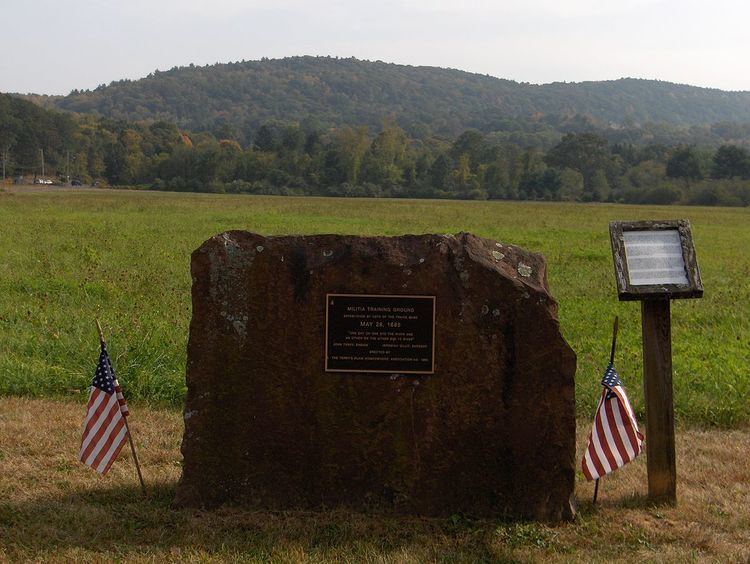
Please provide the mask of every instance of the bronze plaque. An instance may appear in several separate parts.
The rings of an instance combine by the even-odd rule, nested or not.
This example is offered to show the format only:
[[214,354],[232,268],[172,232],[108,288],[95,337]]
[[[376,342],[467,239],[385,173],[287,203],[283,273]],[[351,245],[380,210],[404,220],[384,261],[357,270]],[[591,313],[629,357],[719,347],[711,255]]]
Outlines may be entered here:
[[325,370],[329,372],[356,372],[434,374],[434,362],[435,296],[339,294],[327,294],[326,323],[326,345]]

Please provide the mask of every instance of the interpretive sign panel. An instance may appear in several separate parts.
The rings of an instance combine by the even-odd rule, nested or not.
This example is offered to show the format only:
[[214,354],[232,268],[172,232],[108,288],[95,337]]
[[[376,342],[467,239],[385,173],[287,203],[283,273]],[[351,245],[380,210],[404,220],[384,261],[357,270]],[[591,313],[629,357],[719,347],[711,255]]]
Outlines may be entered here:
[[435,296],[368,295],[354,294],[327,294],[325,370],[329,372],[358,372],[430,374],[434,373]]
[[679,231],[675,230],[666,230],[625,231],[623,235],[630,284],[639,286],[653,284],[688,284]]
[[694,250],[690,224],[688,220],[676,220],[623,222],[610,222],[610,234],[619,299],[624,300],[691,298],[700,298],[704,292]]

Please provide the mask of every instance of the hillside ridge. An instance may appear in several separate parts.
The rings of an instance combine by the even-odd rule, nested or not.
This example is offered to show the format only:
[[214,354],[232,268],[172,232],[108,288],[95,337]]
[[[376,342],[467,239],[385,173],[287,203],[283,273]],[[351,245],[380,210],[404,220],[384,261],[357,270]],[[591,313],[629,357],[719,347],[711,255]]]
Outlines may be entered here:
[[86,91],[75,90],[63,97],[32,95],[21,96],[42,105],[70,111],[132,121],[169,120],[186,129],[212,131],[231,130],[238,139],[248,139],[261,124],[270,121],[290,123],[310,122],[316,126],[366,125],[377,132],[385,120],[398,124],[412,136],[423,137],[432,134],[454,136],[471,127],[484,132],[517,130],[521,120],[525,129],[539,123],[557,130],[572,119],[582,119],[599,128],[637,127],[650,122],[685,127],[722,122],[750,122],[750,92],[734,92],[649,79],[629,78],[595,81],[532,84],[454,69],[406,65],[349,58],[300,56],[277,59],[266,59],[199,66],[189,65],[151,73],[140,80],[124,79]]

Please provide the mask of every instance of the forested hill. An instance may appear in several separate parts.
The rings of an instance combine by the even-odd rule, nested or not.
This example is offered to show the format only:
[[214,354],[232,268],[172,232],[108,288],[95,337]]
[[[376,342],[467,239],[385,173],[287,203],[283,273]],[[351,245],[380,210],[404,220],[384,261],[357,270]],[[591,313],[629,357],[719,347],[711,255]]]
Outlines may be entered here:
[[750,122],[750,92],[728,92],[649,80],[623,79],[613,81],[535,85],[454,70],[325,57],[297,57],[282,59],[183,67],[155,73],[137,81],[121,80],[91,91],[75,91],[64,97],[46,99],[45,104],[67,110],[129,120],[169,120],[184,128],[224,133],[241,141],[250,139],[261,123],[273,120],[302,123],[312,121],[311,126],[367,125],[377,131],[387,118],[417,138],[433,134],[454,136],[471,127],[486,132],[541,127],[561,132],[571,120],[582,120],[598,128],[637,127],[648,122],[684,126],[728,122]]

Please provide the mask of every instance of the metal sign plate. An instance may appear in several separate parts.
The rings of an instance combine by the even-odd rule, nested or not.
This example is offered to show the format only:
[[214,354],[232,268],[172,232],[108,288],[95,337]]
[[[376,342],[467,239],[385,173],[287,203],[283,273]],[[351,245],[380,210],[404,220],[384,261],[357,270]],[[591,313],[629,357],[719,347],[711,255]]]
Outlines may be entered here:
[[325,370],[329,372],[352,372],[434,374],[435,322],[435,296],[372,295],[352,294],[327,294]]
[[660,230],[626,231],[623,235],[630,284],[639,286],[657,284],[688,284],[679,231],[675,230]]

